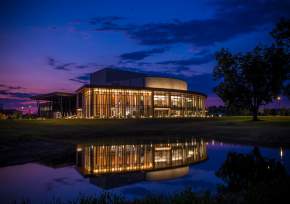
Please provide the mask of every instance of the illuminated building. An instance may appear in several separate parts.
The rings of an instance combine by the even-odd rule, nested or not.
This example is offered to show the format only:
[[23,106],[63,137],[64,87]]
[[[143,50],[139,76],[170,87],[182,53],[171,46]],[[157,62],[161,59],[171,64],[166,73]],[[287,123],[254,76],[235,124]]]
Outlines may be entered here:
[[78,116],[86,118],[143,118],[176,117],[201,117],[205,116],[205,105],[206,95],[188,90],[187,83],[184,81],[177,79],[162,77],[147,76],[139,73],[109,69],[104,69],[91,74],[91,81],[90,85],[86,85],[77,90],[77,106]]
[[90,84],[82,86],[74,94],[54,92],[54,93],[35,96],[32,99],[39,101],[38,106],[38,114],[42,117],[59,118],[66,117],[89,118],[153,118],[176,117],[205,117],[205,105],[206,95],[204,94],[188,90],[188,86],[186,82],[182,80],[172,78],[149,76],[144,74],[114,69],[107,68],[90,74]]

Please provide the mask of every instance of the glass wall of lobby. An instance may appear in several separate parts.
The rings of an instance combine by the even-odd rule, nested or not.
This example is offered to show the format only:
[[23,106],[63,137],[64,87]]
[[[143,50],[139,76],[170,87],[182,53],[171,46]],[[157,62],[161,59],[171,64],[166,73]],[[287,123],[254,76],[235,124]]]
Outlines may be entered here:
[[204,101],[205,103],[205,97],[203,96],[190,93],[179,92],[161,91],[155,91],[153,92],[154,96],[153,98],[154,108],[154,117],[191,117],[204,116],[205,112],[205,106]]
[[152,117],[152,91],[140,90],[116,89],[111,89],[95,88],[93,89],[86,89],[83,93],[82,107],[83,111],[83,116],[87,118],[93,117],[94,118],[143,118]]
[[205,110],[204,102],[205,98],[204,96],[191,93],[164,91],[142,90],[119,89],[115,88],[86,88],[82,90],[82,116],[86,118],[139,118],[162,117],[189,117],[204,116]]

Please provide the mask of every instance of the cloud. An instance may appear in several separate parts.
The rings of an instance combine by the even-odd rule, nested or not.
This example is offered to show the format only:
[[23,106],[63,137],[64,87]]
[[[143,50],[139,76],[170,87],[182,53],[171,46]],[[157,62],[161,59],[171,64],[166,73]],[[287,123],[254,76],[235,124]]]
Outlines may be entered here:
[[90,19],[89,23],[93,25],[95,25],[101,23],[105,25],[111,25],[115,23],[117,21],[125,19],[125,18],[118,16],[108,16],[104,17],[95,17]]
[[88,73],[81,75],[74,78],[69,79],[69,80],[80,83],[85,84],[87,84],[88,83],[90,79],[90,74],[92,73]]
[[68,62],[64,63],[59,61],[54,58],[50,57],[48,57],[47,60],[47,64],[55,70],[70,71],[76,69],[88,69],[98,67],[104,65],[100,65],[95,63],[79,64],[74,62]]
[[32,93],[24,91],[22,90],[26,90],[26,88],[19,86],[12,86],[4,84],[0,84],[0,102],[6,105],[7,107],[7,104],[12,104],[16,105],[22,102],[32,100],[29,98],[37,93]]
[[74,63],[65,63],[67,64],[63,64],[55,66],[54,69],[59,70],[69,71],[70,69],[68,68],[72,65],[74,65]]
[[17,92],[13,92],[15,93],[10,93],[10,95],[11,95],[18,98],[29,98],[34,95],[37,95],[34,93],[27,93]]
[[21,98],[25,99],[23,98],[29,98],[34,95],[35,95],[35,93],[31,93],[19,92],[13,92],[6,90],[0,90],[0,95],[3,95],[11,97]]
[[145,58],[155,54],[163,53],[168,49],[162,48],[153,48],[155,49],[147,50],[138,51],[127,53],[123,53],[125,54],[120,55],[121,60],[127,60],[131,61],[130,60],[134,61],[143,60]]
[[55,58],[49,57],[47,59],[47,64],[54,69],[57,70],[70,71],[73,65],[74,67],[75,63],[73,62],[65,63],[61,63],[57,60]]
[[8,95],[8,91],[6,90],[0,90],[0,95]]
[[176,21],[164,23],[151,23],[140,25],[128,24],[124,24],[123,19],[117,17],[111,18],[101,17],[92,24],[95,28],[96,31],[110,31],[123,32],[127,33],[129,37],[136,40],[143,45],[150,45],[154,46],[159,45],[166,45],[180,43],[193,44],[199,46],[204,46],[213,45],[214,43],[223,42],[243,34],[259,30],[263,26],[275,23],[281,16],[289,17],[290,2],[285,0],[277,1],[273,0],[263,1],[238,0],[232,1],[222,0],[210,1],[210,2],[216,9],[215,13],[211,18],[205,19],[196,19],[185,21]]
[[9,99],[10,98],[23,99],[27,99],[29,98],[34,94],[25,92],[21,91],[26,89],[26,88],[19,86],[12,86],[4,84],[0,84],[0,96],[2,99],[5,98]]
[[75,78],[70,78],[72,79],[68,79],[71,81],[83,84],[87,84],[87,82],[85,81],[79,80]]
[[138,62],[137,65],[139,66],[143,66],[146,65],[144,66],[148,65],[152,65],[152,63],[148,62]]
[[156,64],[167,65],[178,65],[182,66],[195,65],[199,65],[207,63],[214,60],[214,56],[211,54],[207,54],[203,56],[196,56],[188,59],[178,60],[171,60],[159,62]]
[[49,57],[47,59],[49,67],[50,66],[55,66],[56,62],[57,61],[53,58]]
[[184,66],[175,66],[177,67],[172,67],[174,68],[176,73],[181,73],[185,71],[189,71],[190,69],[190,67]]
[[88,65],[77,65],[76,68],[79,69],[83,69],[88,68]]
[[121,26],[120,21],[125,19],[125,18],[118,16],[107,16],[103,17],[95,17],[90,19],[89,22],[90,25],[94,26],[96,31],[108,31],[106,30],[115,31],[127,31],[131,29],[134,29],[135,25],[122,25]]
[[3,84],[0,84],[0,88],[4,89],[2,88],[6,89],[15,90],[26,89],[24,87],[18,86],[11,86]]

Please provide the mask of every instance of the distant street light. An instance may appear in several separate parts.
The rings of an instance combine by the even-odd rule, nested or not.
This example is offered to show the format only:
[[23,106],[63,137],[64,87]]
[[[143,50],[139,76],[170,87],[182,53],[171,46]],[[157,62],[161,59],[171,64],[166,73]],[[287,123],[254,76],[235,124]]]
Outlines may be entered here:
[[278,104],[279,116],[281,111],[280,109],[280,105],[281,97],[279,95],[277,98]]
[[283,160],[284,155],[284,151],[282,147],[280,147],[280,159]]

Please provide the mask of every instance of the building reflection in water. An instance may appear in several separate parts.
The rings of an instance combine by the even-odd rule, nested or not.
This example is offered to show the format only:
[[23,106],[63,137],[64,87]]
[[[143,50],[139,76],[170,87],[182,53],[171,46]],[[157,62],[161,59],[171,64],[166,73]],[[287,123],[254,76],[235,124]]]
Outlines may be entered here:
[[192,139],[182,142],[175,142],[152,144],[131,144],[109,145],[81,144],[77,145],[76,158],[76,165],[78,170],[85,176],[89,176],[91,182],[99,186],[106,188],[114,187],[134,182],[144,180],[157,180],[174,178],[186,175],[189,171],[189,165],[195,163],[206,160],[207,158],[206,143],[201,140]]
[[77,166],[81,173],[85,175],[95,175],[115,173],[121,173],[139,171],[150,171],[163,169],[167,169],[184,166],[205,160],[207,157],[206,148],[206,144],[201,140],[192,139],[191,141],[181,142],[154,144],[133,144],[111,145],[92,145],[82,144],[77,146]]

